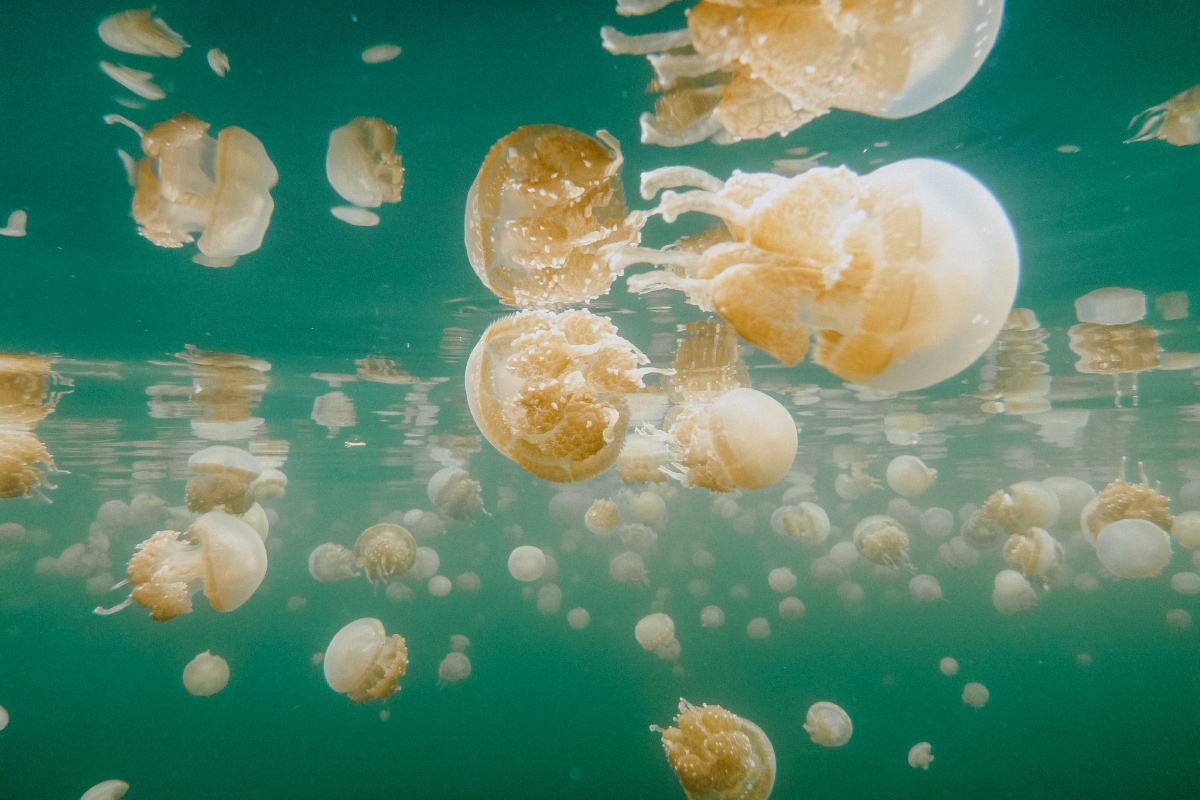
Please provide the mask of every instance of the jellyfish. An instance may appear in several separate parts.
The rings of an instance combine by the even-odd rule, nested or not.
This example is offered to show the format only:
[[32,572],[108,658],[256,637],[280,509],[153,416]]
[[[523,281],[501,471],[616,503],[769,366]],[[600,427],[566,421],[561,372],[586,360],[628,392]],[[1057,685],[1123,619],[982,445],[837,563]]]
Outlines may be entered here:
[[560,611],[563,594],[561,588],[557,585],[553,583],[546,583],[539,587],[537,595],[536,605],[539,613],[548,616],[556,615]]
[[642,556],[635,552],[625,551],[614,556],[609,565],[609,573],[611,580],[618,583],[643,586],[648,585],[648,574]]
[[399,203],[404,176],[401,158],[395,151],[397,129],[380,119],[368,117],[357,117],[347,124],[334,130],[330,137],[326,160],[326,173],[330,184],[343,199],[359,207],[374,208],[384,203]]
[[809,708],[806,715],[806,722],[803,727],[814,743],[829,747],[839,747],[845,745],[851,737],[853,728],[850,716],[839,706],[829,701],[819,701]]
[[308,568],[313,578],[321,582],[333,582],[350,579],[360,574],[356,569],[358,562],[353,552],[340,544],[329,542],[318,546],[311,552],[308,561]]
[[1116,520],[1105,526],[1095,540],[1097,555],[1102,565],[1116,576],[1129,579],[1157,577],[1170,561],[1172,554],[1170,537],[1164,529],[1148,519],[1129,517]]
[[779,616],[783,619],[789,621],[795,621],[803,618],[806,610],[803,602],[798,598],[793,596],[789,596],[780,601],[778,608]]
[[920,573],[909,580],[909,592],[915,601],[923,603],[935,602],[944,598],[942,590],[936,576]]
[[1200,594],[1200,575],[1195,572],[1179,572],[1172,576],[1171,581],[1171,586],[1174,591],[1180,594],[1189,595]]
[[874,563],[882,565],[906,567],[910,566],[908,555],[909,540],[904,528],[894,519],[885,515],[873,515],[865,518],[858,523],[853,532],[853,543],[858,552]]
[[665,435],[669,451],[678,471],[671,473],[687,487],[698,486],[718,492],[731,492],[737,489],[756,489],[773,485],[783,478],[791,468],[797,451],[798,437],[795,421],[785,407],[768,395],[749,388],[737,388],[726,393],[713,403],[676,407],[681,410],[671,423]]
[[338,219],[358,227],[373,227],[378,225],[381,220],[377,214],[355,206],[335,206],[330,209],[331,214]]
[[511,575],[520,582],[532,582],[542,577],[546,567],[546,557],[541,549],[530,545],[523,545],[514,549],[510,554],[508,561],[508,568]]
[[385,699],[399,689],[397,679],[405,674],[408,661],[408,654],[404,638],[399,634],[387,635],[381,621],[374,618],[361,618],[346,625],[337,632],[326,649],[323,662],[326,681],[334,691],[345,694],[356,703],[364,703],[371,699]]
[[137,55],[174,58],[179,56],[189,45],[160,18],[152,16],[154,8],[146,9],[132,9],[106,17],[99,25],[98,32],[101,39],[109,46],[119,51]]
[[385,63],[398,57],[401,53],[401,47],[390,44],[380,44],[369,47],[362,52],[361,57],[364,63],[371,64]]
[[609,256],[618,249],[639,243],[646,212],[627,213],[619,174],[623,159],[618,141],[604,130],[594,137],[557,125],[523,126],[499,140],[491,147],[469,192],[465,215],[465,242],[470,263],[482,282],[506,304],[524,307],[586,302],[607,293],[618,272],[613,270]]
[[865,472],[863,464],[856,462],[850,465],[851,473],[840,473],[835,480],[835,491],[843,500],[855,500],[872,493],[881,486],[877,480]]
[[671,617],[664,613],[653,613],[641,619],[636,625],[634,633],[636,641],[646,650],[652,651],[670,644],[675,638],[675,625]]
[[440,557],[435,549],[425,546],[417,546],[414,562],[408,573],[408,577],[420,581],[427,580],[433,577],[438,571],[440,567]]
[[648,491],[638,494],[630,505],[634,516],[638,523],[651,528],[660,529],[666,523],[666,510],[665,503],[660,495],[652,491]]
[[989,699],[990,693],[987,688],[983,684],[976,682],[970,682],[965,685],[963,690],[962,697],[963,703],[977,709],[981,709]]
[[771,525],[777,534],[801,541],[811,545],[818,545],[824,542],[829,535],[830,527],[828,516],[820,506],[807,501],[803,501],[794,506],[782,506],[772,513]]
[[1073,532],[1079,529],[1080,519],[1084,508],[1097,494],[1096,490],[1088,483],[1080,479],[1066,476],[1054,476],[1041,481],[1042,485],[1055,493],[1059,507],[1059,514],[1056,524],[1059,530]]
[[689,168],[667,167],[642,176],[648,187],[691,185],[701,187],[684,193],[665,192],[653,212],[669,223],[690,210],[719,216],[726,225],[704,245],[662,250],[628,248],[613,257],[621,265],[645,262],[669,267],[627,279],[631,292],[668,288],[684,291],[692,304],[721,315],[746,339],[786,364],[795,365],[809,353],[811,335],[815,337],[814,361],[843,379],[878,390],[897,391],[925,388],[960,373],[987,349],[1006,320],[1015,295],[1019,266],[1015,234],[1000,204],[976,178],[948,163],[927,159],[895,161],[863,177],[845,168],[816,168],[790,179],[771,174],[735,172],[726,183]]
[[674,725],[664,729],[656,725],[650,726],[650,730],[661,734],[665,753],[689,800],[714,800],[721,798],[744,800],[766,800],[773,787],[776,769],[775,753],[770,741],[757,725],[717,705],[704,704],[698,707],[681,698]]
[[481,581],[479,575],[473,572],[465,572],[458,575],[455,580],[455,585],[460,591],[471,593],[478,591],[481,585]]
[[601,535],[607,534],[615,530],[620,521],[620,515],[616,503],[607,499],[596,499],[585,515],[584,521],[587,528],[594,533]]
[[153,74],[149,72],[131,69],[122,65],[115,65],[103,60],[98,63],[104,73],[118,83],[135,94],[148,100],[154,101],[165,98],[166,94],[161,88],[152,82]]
[[1054,578],[1064,562],[1064,551],[1062,545],[1041,527],[1032,527],[1021,534],[1012,534],[1004,546],[1002,553],[1009,565],[1025,576],[1036,576],[1044,583]]
[[1138,464],[1140,483],[1128,483],[1125,478],[1126,459],[1122,457],[1117,479],[1110,483],[1085,505],[1080,517],[1080,528],[1095,541],[1103,530],[1113,522],[1125,519],[1137,519],[1149,521],[1165,531],[1172,531],[1175,519],[1168,511],[1169,499],[1160,493],[1157,486],[1151,487],[1141,463]]
[[702,608],[700,615],[700,619],[702,627],[707,628],[717,628],[723,626],[725,619],[725,615],[723,611],[720,607],[713,605]]
[[201,516],[183,533],[172,530],[159,531],[137,546],[137,551],[128,563],[127,581],[135,586],[128,599],[110,609],[96,608],[95,613],[105,615],[114,613],[135,602],[149,609],[153,620],[161,622],[192,611],[192,595],[202,587],[214,611],[225,612],[235,610],[247,601],[261,584],[267,569],[267,554],[262,539],[250,525],[221,511],[211,511]]
[[982,381],[978,396],[985,401],[980,408],[986,413],[1006,413],[1023,415],[1047,412],[1052,408],[1048,397],[1051,386],[1050,366],[1044,360],[1048,347],[1044,342],[1051,334],[1040,326],[1036,316],[1030,309],[1014,308],[1010,314],[992,347],[988,350],[987,361],[981,372]]
[[583,309],[556,314],[542,311],[525,311],[492,323],[473,350],[466,369],[466,384],[469,407],[477,427],[494,447],[537,477],[556,482],[582,481],[603,472],[617,459],[628,423],[628,410],[621,396],[641,388],[646,357],[618,334],[612,323]]
[[943,657],[939,663],[939,669],[942,674],[948,676],[953,676],[957,674],[959,667],[957,660],[951,657]]
[[954,523],[953,513],[946,509],[938,507],[932,507],[921,512],[918,521],[922,529],[927,535],[938,538],[946,537],[953,531]]
[[1186,610],[1177,608],[1166,611],[1165,619],[1168,626],[1182,630],[1191,627],[1193,621],[1190,613]]
[[1174,518],[1171,532],[1175,539],[1183,546],[1193,550],[1200,549],[1200,511],[1186,511]]
[[230,63],[227,55],[217,48],[211,48],[206,55],[206,59],[210,67],[218,77],[224,77],[230,69]]
[[757,640],[764,640],[770,637],[771,633],[770,623],[766,618],[758,617],[750,620],[747,625],[747,634],[749,638]]
[[1092,292],[1076,300],[1076,311],[1081,323],[1068,329],[1069,348],[1080,357],[1074,368],[1082,374],[1106,374],[1112,376],[1116,405],[1120,408],[1122,396],[1121,374],[1133,374],[1133,404],[1137,406],[1137,377],[1140,372],[1164,367],[1157,331],[1152,327],[1137,323],[1146,315],[1145,294],[1139,291],[1110,287]]
[[626,485],[642,483],[663,483],[669,478],[665,470],[669,468],[670,457],[665,440],[661,437],[656,437],[636,429],[626,437],[620,451],[616,464],[616,469],[619,476]]
[[589,626],[591,619],[591,614],[584,608],[578,607],[570,610],[567,614],[567,622],[572,629],[579,630],[585,629]]
[[126,793],[131,786],[126,782],[118,779],[112,779],[101,782],[95,785],[90,788],[81,796],[80,800],[120,800]]
[[[650,89],[661,92],[653,113],[641,116],[642,142],[676,147],[710,138],[719,144],[786,134],[835,108],[891,119],[913,116],[954,96],[970,81],[990,52],[999,31],[1004,0],[949,0],[932,7],[920,4],[860,3],[853,4],[724,2],[708,0],[689,10],[686,30],[629,37],[607,26],[600,31],[604,48],[614,54],[647,55],[656,75]],[[667,3],[618,2],[619,13],[646,14]]]
[[919,768],[924,770],[928,770],[930,764],[934,759],[931,753],[931,745],[927,742],[920,742],[912,746],[907,757],[909,765],[914,768]]
[[311,418],[318,424],[328,429],[328,438],[334,437],[340,429],[354,427],[357,423],[355,410],[353,402],[346,394],[340,391],[332,391],[315,398]]
[[183,682],[188,692],[194,696],[200,697],[213,695],[224,689],[228,682],[230,675],[229,666],[225,659],[206,650],[198,655],[185,666],[183,673]]
[[189,509],[194,512],[204,512],[223,507],[231,513],[237,515],[246,513],[256,501],[251,485],[261,474],[261,466],[251,454],[241,449],[223,445],[207,447],[188,458],[188,466],[196,475],[187,482],[187,500]]
[[622,526],[620,532],[621,541],[628,550],[644,557],[653,551],[658,537],[654,530],[640,523],[630,523]]
[[926,466],[919,458],[909,455],[896,456],[889,464],[886,473],[886,479],[889,486],[893,491],[905,497],[914,497],[923,493],[935,482],[937,471]]
[[993,606],[1003,615],[1011,615],[1031,608],[1037,603],[1037,596],[1029,582],[1021,573],[1011,569],[1006,569],[998,573],[994,579],[994,589],[992,595]]
[[439,663],[438,674],[440,687],[459,683],[468,678],[472,670],[470,659],[462,652],[451,652]]
[[746,364],[742,358],[736,330],[724,320],[708,320],[682,325],[681,330],[690,335],[679,340],[670,369],[674,371],[665,375],[663,381],[668,398],[674,403],[711,403],[733,389],[751,386]]
[[27,226],[27,212],[23,210],[19,209],[11,212],[7,220],[6,226],[0,229],[0,235],[19,238],[27,235],[26,224]]
[[1164,103],[1149,108],[1135,116],[1130,123],[1131,128],[1141,120],[1142,125],[1138,132],[1125,143],[1162,139],[1173,145],[1182,146],[1200,144],[1200,84],[1171,97]]
[[46,471],[36,465],[41,464],[50,471],[56,471],[53,457],[38,437],[30,431],[11,428],[7,430],[0,430],[0,498],[28,497],[32,492],[40,494],[40,487],[57,488],[48,482]]
[[450,518],[456,520],[466,520],[472,512],[483,505],[480,493],[480,482],[471,480],[466,470],[453,465],[440,470],[432,476],[427,487],[427,494],[431,503]]
[[206,133],[210,125],[185,112],[140,133],[145,158],[138,163],[137,186],[133,201],[133,215],[141,234],[160,247],[177,248],[195,240],[192,233],[202,232],[198,245],[200,253],[193,260],[208,266],[225,267],[260,247],[274,207],[270,192],[279,177],[261,142],[246,130],[233,126],[223,129],[215,140]]
[[785,567],[780,567],[771,570],[768,576],[768,583],[771,589],[777,592],[786,594],[796,587],[798,580],[795,574],[789,569]]

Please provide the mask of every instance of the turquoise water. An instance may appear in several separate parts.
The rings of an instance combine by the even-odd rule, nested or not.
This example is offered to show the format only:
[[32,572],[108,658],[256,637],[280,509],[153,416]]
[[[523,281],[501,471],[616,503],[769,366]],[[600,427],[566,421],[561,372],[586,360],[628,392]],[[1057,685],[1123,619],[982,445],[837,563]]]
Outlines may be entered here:
[[[136,798],[479,797],[682,797],[651,724],[667,725],[680,698],[719,704],[759,724],[774,743],[779,768],[773,797],[1190,796],[1200,775],[1197,632],[1165,623],[1169,608],[1197,613],[1196,598],[1171,591],[1170,575],[1192,570],[1192,552],[1179,545],[1161,578],[1117,581],[1063,528],[1068,565],[1031,610],[1002,617],[991,604],[992,577],[1007,565],[996,551],[959,570],[938,557],[939,540],[909,524],[914,569],[939,578],[945,602],[913,603],[904,576],[881,576],[861,558],[847,578],[864,586],[864,603],[848,608],[809,568],[864,515],[885,512],[894,496],[886,487],[850,504],[835,493],[835,445],[860,444],[874,457],[866,471],[880,480],[891,457],[911,452],[940,472],[916,506],[957,510],[1017,481],[1070,474],[1099,489],[1114,478],[1122,455],[1141,462],[1181,514],[1199,478],[1196,371],[1154,370],[1123,377],[1118,404],[1111,376],[1079,373],[1067,340],[1076,296],[1114,285],[1145,291],[1160,346],[1169,353],[1200,353],[1195,315],[1166,320],[1153,302],[1166,292],[1197,292],[1198,147],[1122,143],[1129,118],[1200,81],[1200,8],[1190,3],[1009,3],[997,45],[977,76],[953,99],[908,120],[883,120],[836,110],[782,139],[668,149],[638,144],[638,114],[651,108],[645,59],[609,56],[598,44],[602,24],[642,33],[681,24],[681,3],[642,20],[618,17],[610,3],[310,4],[159,5],[157,12],[192,45],[178,60],[131,57],[105,47],[94,31],[113,6],[49,2],[12,8],[0,41],[0,213],[28,211],[28,237],[0,239],[4,307],[0,352],[53,354],[60,402],[35,430],[61,470],[41,497],[0,500],[0,520],[27,528],[23,542],[0,542],[0,703],[12,718],[0,735],[0,798],[74,798],[102,779],[123,778]],[[636,175],[667,163],[762,172],[796,146],[861,172],[904,158],[933,157],[960,165],[989,187],[1010,215],[1023,257],[1017,305],[1034,311],[1046,332],[1050,406],[1074,422],[980,410],[990,354],[951,381],[891,398],[865,401],[817,365],[786,369],[755,348],[744,348],[753,384],[784,403],[802,426],[795,475],[813,476],[814,494],[839,530],[817,549],[775,536],[768,521],[789,483],[739,496],[733,520],[714,515],[709,492],[676,488],[642,588],[613,584],[607,563],[620,544],[583,529],[582,512],[595,497],[629,497],[613,471],[567,490],[532,477],[481,440],[464,399],[465,357],[488,324],[506,312],[472,273],[461,240],[465,195],[490,145],[518,126],[542,122],[613,133],[624,145],[626,197],[637,208]],[[227,444],[286,453],[287,494],[273,501],[267,578],[243,608],[219,615],[198,595],[195,612],[160,625],[139,608],[100,618],[91,608],[120,602],[123,591],[100,591],[167,516],[109,531],[109,562],[82,576],[44,567],[87,536],[101,504],[145,493],[182,505],[189,455],[212,443],[193,422],[208,412],[186,346],[259,358],[271,366],[237,402],[262,425]],[[264,246],[229,269],[207,269],[137,236],[118,147],[137,154],[137,137],[100,116],[119,112],[146,126],[185,110],[221,128],[236,124],[259,136],[281,175]],[[427,509],[434,446],[464,448],[487,510],[422,543],[439,551],[442,575],[479,574],[481,590],[433,598],[420,580],[402,603],[362,579],[318,584],[307,571],[308,552],[328,540],[351,546],[359,532],[396,510]],[[329,131],[362,114],[395,124],[406,171],[403,199],[373,228],[351,228],[327,212],[340,202],[322,172]],[[367,615],[406,637],[411,661],[398,694],[362,707],[330,690],[312,659],[348,621]],[[678,324],[705,316],[676,297],[637,298],[619,282],[594,306],[661,367],[670,363]],[[504,566],[516,543],[540,545],[557,559],[562,610],[545,616]],[[144,109],[122,108],[99,59],[152,71],[168,96]],[[674,618],[682,653],[676,666],[640,649],[631,632],[656,601]],[[800,725],[817,700],[838,702],[854,720],[854,737],[841,749],[815,746]],[[227,659],[233,677],[217,696],[194,698],[181,686],[182,667],[207,648]],[[804,620],[780,620],[766,574],[783,565],[797,573]],[[393,360],[415,383],[330,382],[370,355]],[[436,671],[454,633],[470,637],[471,677],[440,688]],[[934,426],[905,448],[886,441],[883,416],[911,410],[930,415]],[[313,417],[316,398],[338,390],[354,404],[354,423],[334,431]],[[360,51],[383,41],[404,48],[395,62],[365,66]],[[907,766],[908,748],[928,740],[936,758],[927,773]],[[982,681],[992,694],[979,711],[960,702],[964,682]],[[211,46],[228,53],[233,68],[222,80],[203,61]],[[643,242],[661,247],[682,227],[650,222]],[[700,628],[699,609],[713,603],[726,610],[722,629]],[[564,613],[579,606],[592,612],[588,629],[571,630]],[[749,639],[746,624],[766,616],[771,638]],[[692,565],[698,547],[716,556],[712,569]],[[1096,592],[1075,588],[1081,573],[1100,577]],[[943,655],[960,661],[954,678],[937,671]],[[783,388],[819,385],[807,399]]]

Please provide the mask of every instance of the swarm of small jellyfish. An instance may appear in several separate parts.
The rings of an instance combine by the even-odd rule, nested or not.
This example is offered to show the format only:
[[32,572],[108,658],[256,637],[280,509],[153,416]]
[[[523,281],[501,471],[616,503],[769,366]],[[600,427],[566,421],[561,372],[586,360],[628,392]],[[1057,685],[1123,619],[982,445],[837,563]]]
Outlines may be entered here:
[[[813,2],[802,0],[763,3],[746,0],[705,0],[688,11],[687,29],[630,37],[607,26],[600,31],[604,48],[614,54],[647,55],[656,76],[649,89],[660,93],[654,112],[641,115],[642,142],[671,146],[690,144],[709,138],[719,144],[788,133],[835,107],[892,119],[918,114],[954,96],[969,82],[989,54],[999,31],[1004,0],[943,0],[933,3],[885,0],[850,3]],[[619,0],[617,10],[622,15],[639,15],[654,12],[674,0]]]
[[385,699],[398,690],[398,678],[404,676],[408,662],[408,655],[405,640],[400,634],[387,635],[382,623],[376,618],[361,618],[346,625],[337,632],[326,649],[323,661],[324,674],[328,685],[335,691],[346,695],[356,703],[365,703],[372,699]]
[[109,117],[108,121],[125,123],[139,134],[145,157],[137,164],[133,214],[140,234],[161,247],[176,248],[197,240],[191,234],[201,232],[194,262],[213,267],[231,267],[238,258],[260,248],[275,205],[270,193],[279,177],[260,140],[242,128],[231,126],[223,129],[215,140],[206,133],[210,125],[185,112],[145,130],[119,117]]
[[53,457],[34,432],[38,424],[56,408],[62,393],[50,389],[57,380],[51,359],[35,355],[0,354],[0,498],[10,498],[41,494],[40,487],[55,488],[48,481],[45,470],[56,471]]
[[931,159],[908,159],[860,176],[845,168],[815,168],[790,179],[768,173],[735,173],[727,182],[691,167],[665,167],[642,175],[642,194],[648,198],[669,187],[696,186],[696,191],[665,191],[653,213],[672,223],[679,215],[694,210],[719,217],[724,225],[661,250],[631,247],[613,255],[618,268],[641,262],[668,267],[627,279],[631,292],[670,288],[685,292],[689,302],[728,320],[743,338],[791,366],[804,359],[815,342],[814,361],[845,380],[877,390],[896,391],[924,388],[959,373],[987,349],[1007,318],[1015,296],[1019,267],[1015,234],[1000,204],[979,181],[955,166]]
[[1161,104],[1151,107],[1140,113],[1131,120],[1129,127],[1142,123],[1141,127],[1135,135],[1125,142],[1128,143],[1160,139],[1174,145],[1181,146],[1200,144],[1200,84],[1178,94]]
[[689,800],[766,800],[774,786],[776,762],[773,746],[763,731],[757,725],[718,706],[705,704],[697,707],[681,698],[674,725],[664,729],[654,724],[649,729],[661,734],[665,753]]

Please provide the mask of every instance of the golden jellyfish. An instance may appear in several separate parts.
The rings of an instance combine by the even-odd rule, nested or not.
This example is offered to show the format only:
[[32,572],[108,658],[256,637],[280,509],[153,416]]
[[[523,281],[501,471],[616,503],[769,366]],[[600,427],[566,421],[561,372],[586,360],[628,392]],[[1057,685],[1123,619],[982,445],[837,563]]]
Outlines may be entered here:
[[491,147],[469,192],[465,215],[465,242],[470,263],[482,282],[506,304],[524,307],[586,302],[607,293],[619,271],[613,271],[609,256],[618,249],[639,243],[646,212],[627,214],[619,172],[623,159],[618,141],[604,130],[594,137],[559,125],[523,126],[499,140]]
[[641,388],[646,357],[621,336],[609,320],[581,309],[557,314],[543,311],[527,311],[493,322],[473,350],[466,369],[467,400],[476,425],[494,447],[537,477],[556,482],[582,481],[603,472],[617,459],[628,424],[628,411],[622,396]]
[[[848,3],[707,0],[689,10],[686,29],[631,37],[606,26],[600,31],[604,48],[614,54],[647,55],[656,77],[650,88],[660,93],[654,113],[641,115],[642,141],[673,147],[710,139],[719,144],[788,133],[835,108],[891,119],[907,117],[925,111],[954,96],[971,80],[989,54],[999,32],[1004,0],[943,0],[933,3],[879,1]],[[646,14],[668,3],[641,0],[619,0],[618,14]]]
[[909,539],[903,526],[889,515],[874,515],[865,518],[858,523],[853,532],[853,543],[858,552],[875,564],[906,567],[910,564],[908,554]]
[[129,562],[126,582],[135,585],[129,598],[111,609],[96,608],[95,613],[105,615],[114,613],[135,602],[151,610],[152,619],[162,622],[192,611],[192,595],[202,587],[214,611],[225,612],[235,610],[247,601],[261,584],[267,569],[267,554],[262,540],[252,526],[219,510],[201,515],[183,534],[172,530],[159,531],[137,546],[137,551]]
[[927,742],[920,742],[912,746],[907,757],[908,762],[911,767],[928,770],[930,764],[934,759],[931,753],[931,745]]
[[434,474],[427,485],[427,495],[431,503],[450,518],[456,520],[466,520],[472,512],[483,505],[480,493],[481,487],[478,481],[471,480],[466,470],[456,466],[448,466]]
[[384,203],[399,203],[405,175],[401,158],[395,151],[397,129],[380,119],[368,117],[357,117],[347,124],[334,130],[330,137],[326,160],[326,173],[330,184],[342,198],[358,207],[375,208]]
[[599,535],[611,533],[620,522],[620,514],[616,503],[610,499],[596,499],[587,511],[584,518],[585,525],[592,532]]
[[1172,97],[1164,103],[1150,107],[1133,118],[1130,123],[1131,128],[1141,120],[1142,125],[1138,132],[1127,143],[1161,139],[1173,145],[1182,146],[1200,144],[1200,85],[1196,85]]
[[[1132,390],[1133,404],[1137,406],[1137,377],[1140,372],[1157,369],[1163,366],[1163,349],[1158,341],[1158,331],[1150,326],[1140,324],[1135,321],[1109,324],[1084,321],[1068,329],[1069,348],[1081,358],[1075,364],[1076,371],[1085,374],[1112,375],[1116,405],[1120,407],[1122,399],[1121,375],[1129,374],[1133,376]],[[1136,293],[1141,296],[1142,317],[1145,313],[1145,299],[1141,292]]]
[[673,619],[665,613],[653,613],[643,618],[636,624],[634,634],[637,641],[645,650],[654,651],[669,644],[675,640],[675,627]]
[[260,141],[246,130],[233,126],[223,129],[215,140],[206,133],[211,125],[183,112],[144,131],[138,130],[145,156],[138,164],[137,185],[133,201],[133,214],[141,235],[160,247],[177,248],[196,240],[191,234],[201,232],[198,243],[199,253],[193,260],[208,267],[231,267],[237,258],[260,248],[275,205],[269,191],[277,184],[278,173]]
[[439,686],[445,686],[459,683],[466,679],[470,676],[472,667],[469,657],[463,653],[455,651],[448,654],[439,664],[438,670]]
[[189,509],[194,512],[203,512],[222,507],[234,514],[244,514],[255,504],[255,496],[252,485],[261,473],[262,469],[257,459],[245,450],[224,445],[216,445],[201,450],[189,457],[188,466],[196,475],[187,482],[186,496]]
[[356,703],[364,703],[372,699],[385,699],[399,689],[397,679],[405,674],[408,662],[408,655],[405,640],[400,634],[387,635],[382,622],[374,618],[361,618],[346,625],[337,632],[326,649],[323,663],[324,675],[329,686],[336,692],[345,694]]
[[335,582],[352,578],[360,574],[356,569],[358,562],[354,553],[339,543],[328,542],[318,546],[311,551],[308,561],[309,571],[313,578],[320,582]]
[[1014,299],[1020,269],[1015,234],[999,202],[978,180],[956,166],[927,158],[894,162],[862,177],[844,167],[812,169],[791,179],[768,173],[734,173],[727,182],[689,167],[666,167],[642,175],[646,195],[666,187],[696,186],[692,192],[665,191],[653,212],[669,223],[690,210],[718,216],[725,225],[703,235],[708,240],[661,250],[631,247],[614,256],[621,266],[644,262],[668,267],[628,278],[629,290],[641,293],[664,287],[684,291],[690,303],[725,318],[747,340],[790,366],[804,360],[815,340],[814,361],[845,380],[877,390],[898,391],[924,388],[958,374],[985,352],[1006,320]]
[[1032,527],[1023,533],[1011,535],[1003,547],[1002,554],[1009,565],[1025,576],[1035,576],[1044,582],[1051,580],[1058,572],[1064,561],[1064,550],[1062,545],[1041,527]]
[[1146,520],[1169,532],[1174,527],[1174,517],[1168,512],[1169,498],[1160,493],[1157,483],[1154,487],[1150,485],[1142,464],[1138,464],[1140,483],[1126,482],[1126,458],[1121,459],[1117,479],[1107,485],[1085,505],[1080,517],[1080,527],[1094,542],[1107,526],[1119,520],[1130,519]]
[[230,69],[230,63],[227,55],[217,48],[211,48],[206,55],[206,59],[210,67],[218,77],[224,77]]
[[198,655],[185,666],[182,677],[186,690],[194,696],[211,696],[223,690],[227,684],[230,676],[229,666],[225,659],[206,650]]
[[829,747],[839,747],[845,745],[851,737],[853,728],[850,716],[839,706],[829,701],[819,701],[809,708],[806,715],[806,722],[803,727],[814,743]]
[[650,726],[650,730],[660,733],[668,761],[674,770],[689,800],[767,800],[773,787],[776,769],[775,753],[770,741],[757,725],[719,706],[705,704],[697,707],[681,698],[674,725],[664,729],[656,725]]
[[0,498],[28,497],[32,492],[40,494],[40,487],[57,488],[48,482],[46,472],[38,464],[51,471],[56,471],[53,457],[38,437],[30,431],[16,430],[0,430]]
[[392,578],[409,571],[415,564],[417,555],[417,546],[414,538],[408,530],[398,525],[383,523],[368,528],[359,536],[355,543],[354,552],[359,567],[365,572],[367,579],[373,583],[386,582]]
[[827,539],[831,529],[828,516],[824,509],[814,503],[803,501],[794,506],[780,506],[771,516],[771,525],[777,534],[801,541],[811,545],[819,545]]
[[127,782],[117,779],[110,779],[97,784],[90,788],[81,796],[80,800],[119,800],[126,794],[130,787]]
[[98,27],[99,36],[107,45],[119,51],[137,55],[174,58],[179,56],[189,45],[160,18],[152,16],[154,8],[146,9],[132,9],[106,17]]
[[1172,554],[1170,537],[1164,529],[1150,520],[1139,518],[1123,518],[1106,525],[1095,540],[1097,555],[1101,564],[1117,577],[1131,579],[1157,577],[1170,561]]

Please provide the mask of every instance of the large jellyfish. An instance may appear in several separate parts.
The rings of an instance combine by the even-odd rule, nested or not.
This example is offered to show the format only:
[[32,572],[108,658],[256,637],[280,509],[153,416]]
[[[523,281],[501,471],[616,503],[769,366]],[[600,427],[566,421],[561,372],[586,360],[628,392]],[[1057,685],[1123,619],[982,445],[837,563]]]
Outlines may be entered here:
[[135,601],[150,610],[154,621],[165,621],[192,611],[192,595],[202,587],[214,610],[221,612],[232,611],[245,603],[261,584],[267,570],[267,553],[260,535],[248,524],[223,512],[213,510],[197,519],[184,534],[171,530],[159,531],[137,546],[137,551],[129,562],[127,583],[135,585],[129,598],[111,609],[96,608],[95,613],[105,615],[121,610]]
[[618,268],[643,261],[669,267],[628,278],[630,291],[645,292],[664,287],[685,291],[691,304],[720,314],[746,339],[790,366],[804,359],[815,339],[814,361],[847,381],[881,390],[900,391],[927,387],[961,372],[988,348],[1008,316],[1016,292],[1019,264],[1015,234],[1000,204],[980,182],[956,166],[929,159],[908,159],[860,176],[845,168],[815,168],[790,179],[768,173],[735,173],[726,183],[691,167],[666,167],[642,175],[644,197],[669,186],[698,186],[693,192],[665,191],[655,212],[669,222],[691,210],[719,216],[726,225],[661,251],[633,246],[613,255]]
[[1101,531],[1095,542],[1098,557],[1102,565],[1116,576],[1129,579],[1157,577],[1170,561],[1172,554],[1170,537],[1165,530],[1153,522],[1143,518],[1123,518],[1109,524]]
[[[688,11],[687,29],[632,37],[605,26],[601,32],[603,47],[613,54],[647,54],[656,76],[650,90],[662,92],[654,113],[641,116],[642,142],[671,146],[690,144],[710,137],[718,144],[787,133],[836,108],[896,119],[918,114],[954,96],[970,81],[990,52],[999,31],[1004,0],[817,2],[810,0],[706,0]],[[619,14],[647,14],[668,3],[618,0]]]
[[674,725],[664,729],[654,724],[649,729],[661,734],[665,753],[689,800],[766,800],[773,788],[776,766],[774,749],[766,735],[757,725],[716,705],[694,706],[681,697]]
[[395,151],[397,129],[380,119],[368,117],[357,117],[347,124],[334,130],[331,134],[326,159],[326,171],[329,182],[341,197],[359,207],[373,208],[385,203],[399,203],[405,175],[400,156]]
[[530,310],[493,322],[473,350],[466,368],[466,389],[471,413],[480,431],[495,448],[538,477],[555,482],[571,482],[587,479],[604,471],[617,459],[628,423],[628,412],[622,396],[641,387],[647,358],[620,335],[612,323],[585,310],[556,313]]
[[1200,144],[1200,84],[1178,94],[1161,104],[1146,109],[1131,120],[1130,127],[1141,121],[1142,125],[1138,132],[1127,143],[1159,139],[1164,140],[1171,144],[1179,146]]
[[638,243],[646,215],[643,211],[627,215],[619,172],[623,160],[618,141],[604,130],[595,136],[552,124],[521,127],[492,145],[468,194],[465,217],[465,241],[470,263],[479,277],[504,303],[523,307],[585,302],[607,293],[618,272],[611,271],[608,255],[617,249]]
[[361,618],[346,625],[337,632],[326,649],[323,664],[326,681],[334,691],[345,694],[356,703],[364,703],[372,699],[384,699],[399,690],[397,679],[405,674],[408,658],[405,640],[400,634],[387,635],[382,622],[375,618]]
[[417,547],[414,537],[407,529],[395,524],[383,523],[367,528],[356,540],[354,551],[358,564],[372,583],[384,582],[411,569],[416,561]]

